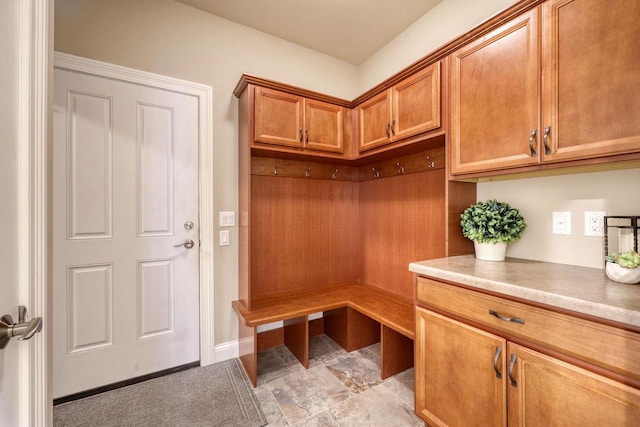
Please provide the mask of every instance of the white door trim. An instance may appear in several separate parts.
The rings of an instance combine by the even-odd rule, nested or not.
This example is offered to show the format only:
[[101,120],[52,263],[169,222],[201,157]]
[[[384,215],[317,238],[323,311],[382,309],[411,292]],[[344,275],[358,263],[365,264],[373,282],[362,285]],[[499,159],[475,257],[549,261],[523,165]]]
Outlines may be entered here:
[[54,53],[54,68],[84,73],[173,91],[195,96],[199,99],[199,214],[200,236],[200,362],[202,366],[214,363],[214,264],[213,227],[214,223],[213,210],[213,157],[212,134],[212,88],[209,86],[116,65],[59,52]]
[[19,53],[18,158],[18,222],[20,241],[18,290],[20,304],[26,306],[31,316],[43,317],[44,329],[27,343],[19,343],[19,381],[20,385],[19,410],[19,426],[42,426],[51,424],[50,363],[49,357],[51,322],[48,303],[50,295],[48,291],[49,275],[48,245],[49,239],[48,161],[50,104],[49,87],[51,69],[53,1],[48,0],[29,0],[20,2],[19,17]]

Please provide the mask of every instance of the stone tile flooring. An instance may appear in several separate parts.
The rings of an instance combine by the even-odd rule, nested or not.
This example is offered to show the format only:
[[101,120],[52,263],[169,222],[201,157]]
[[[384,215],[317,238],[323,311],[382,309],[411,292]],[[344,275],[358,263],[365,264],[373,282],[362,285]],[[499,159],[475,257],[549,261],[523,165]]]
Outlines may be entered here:
[[282,346],[260,352],[258,356],[258,387],[254,390],[270,426],[374,426],[387,427],[424,426],[423,422],[414,414],[414,369],[407,370],[384,381],[380,380],[380,348],[378,344],[356,351],[348,353],[324,334],[311,338],[309,370],[305,369],[287,348]]

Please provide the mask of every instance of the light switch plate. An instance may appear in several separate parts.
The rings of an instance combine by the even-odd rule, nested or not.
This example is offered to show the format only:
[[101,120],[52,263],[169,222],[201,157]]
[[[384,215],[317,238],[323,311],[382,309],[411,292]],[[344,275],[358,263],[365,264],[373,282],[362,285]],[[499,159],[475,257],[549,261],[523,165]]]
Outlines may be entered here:
[[220,213],[219,211],[219,226],[222,227],[234,227],[235,225],[235,212],[225,212],[221,211]]
[[565,211],[561,211],[559,212],[552,212],[552,233],[559,235],[571,235],[571,212]]
[[230,231],[228,230],[220,230],[219,241],[219,245],[222,246],[230,246]]

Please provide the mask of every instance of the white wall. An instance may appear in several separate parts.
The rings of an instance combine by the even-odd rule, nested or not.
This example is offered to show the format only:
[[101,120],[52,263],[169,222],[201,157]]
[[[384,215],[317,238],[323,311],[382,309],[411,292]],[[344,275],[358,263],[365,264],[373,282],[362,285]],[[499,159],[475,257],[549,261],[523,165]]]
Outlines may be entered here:
[[[528,226],[521,239],[508,247],[507,256],[597,268],[603,268],[603,237],[584,237],[584,211],[604,211],[609,215],[640,215],[640,168],[635,169],[535,178],[488,182],[478,184],[477,196],[479,200],[498,199],[506,202],[521,211]],[[571,235],[552,235],[552,215],[553,211],[571,211]]]
[[360,82],[359,92],[362,93],[373,87],[387,78],[470,30],[482,22],[516,2],[515,0],[444,0],[369,58],[360,67]]
[[[237,211],[237,99],[231,94],[242,73],[246,73],[283,82],[351,100],[357,96],[358,80],[358,69],[353,65],[231,22],[171,0],[55,0],[55,50],[63,52],[205,84],[213,86],[214,202],[215,211]],[[237,230],[232,230],[232,246],[223,248],[215,247],[215,340],[218,344],[237,339],[237,318],[231,308],[231,301],[237,299]],[[218,236],[217,223],[213,235]]]

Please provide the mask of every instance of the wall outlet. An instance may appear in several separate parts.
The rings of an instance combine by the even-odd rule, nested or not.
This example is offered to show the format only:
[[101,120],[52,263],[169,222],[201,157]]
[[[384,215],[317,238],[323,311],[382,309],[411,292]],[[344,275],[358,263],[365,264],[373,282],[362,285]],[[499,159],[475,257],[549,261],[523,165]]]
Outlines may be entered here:
[[559,235],[571,235],[571,212],[565,211],[560,212],[552,212],[552,233]]
[[599,237],[603,236],[604,222],[604,217],[606,214],[606,212],[600,211],[584,211],[584,236],[590,236]]

